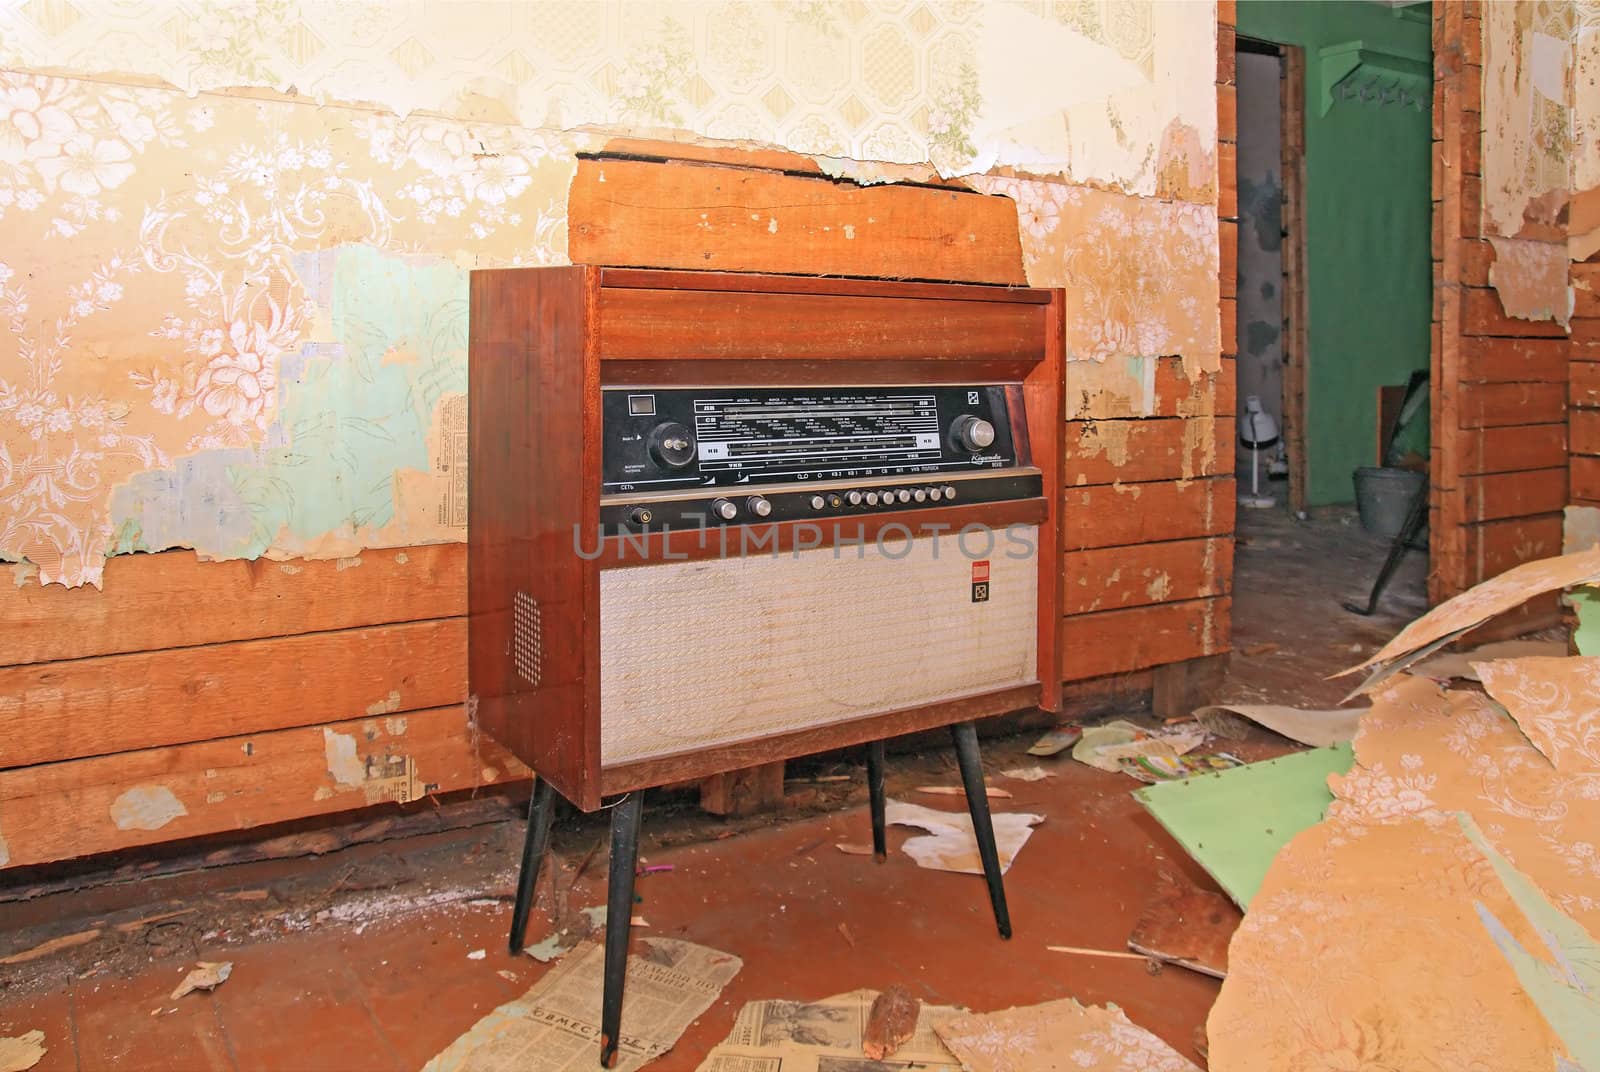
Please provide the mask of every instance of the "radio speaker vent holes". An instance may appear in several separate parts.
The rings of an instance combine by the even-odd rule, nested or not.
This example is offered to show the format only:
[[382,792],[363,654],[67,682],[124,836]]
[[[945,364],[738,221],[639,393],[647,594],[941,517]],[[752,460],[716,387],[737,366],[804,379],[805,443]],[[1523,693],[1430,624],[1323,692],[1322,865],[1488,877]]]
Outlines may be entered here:
[[513,658],[515,668],[521,678],[534,688],[539,688],[541,681],[542,655],[542,617],[538,602],[525,592],[518,591],[514,598]]

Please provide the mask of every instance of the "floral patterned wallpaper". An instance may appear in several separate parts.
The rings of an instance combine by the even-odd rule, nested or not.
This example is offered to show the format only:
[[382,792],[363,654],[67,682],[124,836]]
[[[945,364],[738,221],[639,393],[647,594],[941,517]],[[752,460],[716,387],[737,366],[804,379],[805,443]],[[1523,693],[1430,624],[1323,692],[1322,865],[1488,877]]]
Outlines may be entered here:
[[[756,141],[852,163],[931,164],[1017,202],[1030,281],[1070,288],[1070,356],[1095,363],[1178,354],[1204,368],[1217,362],[1214,5],[1207,3],[794,2],[788,3],[320,3],[289,0],[28,0],[0,11],[0,307],[9,331],[0,344],[0,558],[36,564],[40,583],[98,584],[106,554],[191,546],[204,557],[344,557],[364,548],[464,539],[466,276],[473,267],[565,263],[567,194],[578,154],[617,133]],[[1025,168],[1036,180],[993,177],[1002,164]]]

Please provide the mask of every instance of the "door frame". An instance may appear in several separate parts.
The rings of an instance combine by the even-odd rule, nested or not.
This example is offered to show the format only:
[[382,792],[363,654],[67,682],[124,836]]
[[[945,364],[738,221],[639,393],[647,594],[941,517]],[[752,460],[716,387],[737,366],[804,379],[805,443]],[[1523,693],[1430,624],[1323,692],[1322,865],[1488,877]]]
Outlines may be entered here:
[[1281,296],[1283,369],[1282,392],[1283,433],[1287,453],[1289,509],[1297,514],[1305,510],[1309,468],[1306,447],[1307,390],[1309,357],[1309,320],[1306,251],[1305,83],[1305,50],[1302,46],[1286,45],[1240,34],[1236,38],[1236,51],[1277,56],[1280,61],[1280,137],[1283,196],[1281,208],[1282,260]]

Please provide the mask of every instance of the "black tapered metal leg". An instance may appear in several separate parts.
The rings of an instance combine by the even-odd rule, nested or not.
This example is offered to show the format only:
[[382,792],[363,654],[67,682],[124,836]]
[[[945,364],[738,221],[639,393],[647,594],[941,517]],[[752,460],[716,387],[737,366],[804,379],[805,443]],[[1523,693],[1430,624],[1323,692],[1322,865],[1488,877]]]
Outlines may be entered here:
[[867,745],[867,769],[874,855],[877,860],[884,861],[887,856],[885,820],[886,804],[884,784],[884,742],[874,741]]
[[1003,884],[1003,877],[996,844],[975,727],[971,722],[952,724],[951,729],[970,814],[999,934],[1005,940],[1013,936]]
[[643,794],[635,791],[612,807],[607,919],[605,943],[604,985],[601,1024],[601,1064],[608,1069],[616,1065],[634,896],[634,886]]
[[514,955],[521,953],[525,944],[525,934],[530,913],[536,884],[548,844],[553,806],[554,791],[551,783],[539,777],[532,795],[509,938],[509,950]]
[[1365,606],[1352,602],[1343,603],[1343,607],[1348,611],[1363,616],[1371,616],[1375,611],[1382,593],[1405,554],[1409,549],[1421,549],[1423,545],[1417,544],[1417,537],[1427,521],[1429,495],[1425,482],[1414,495],[1407,517],[1392,543],[1387,557],[1379,573]]

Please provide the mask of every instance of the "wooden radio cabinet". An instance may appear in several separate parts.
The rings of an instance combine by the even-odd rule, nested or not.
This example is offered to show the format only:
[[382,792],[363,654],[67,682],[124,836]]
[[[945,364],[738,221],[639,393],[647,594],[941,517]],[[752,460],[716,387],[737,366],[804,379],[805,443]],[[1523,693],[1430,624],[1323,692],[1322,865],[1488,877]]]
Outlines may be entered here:
[[579,266],[475,271],[470,278],[469,698],[476,724],[537,771],[511,946],[519,950],[556,792],[587,812],[615,797],[602,1061],[615,1059],[642,790],[824,750],[867,744],[875,846],[883,852],[882,741],[895,735],[952,725],[1000,931],[1010,933],[972,721],[1033,705],[1058,710],[1061,596],[1062,294],[1025,288]]

